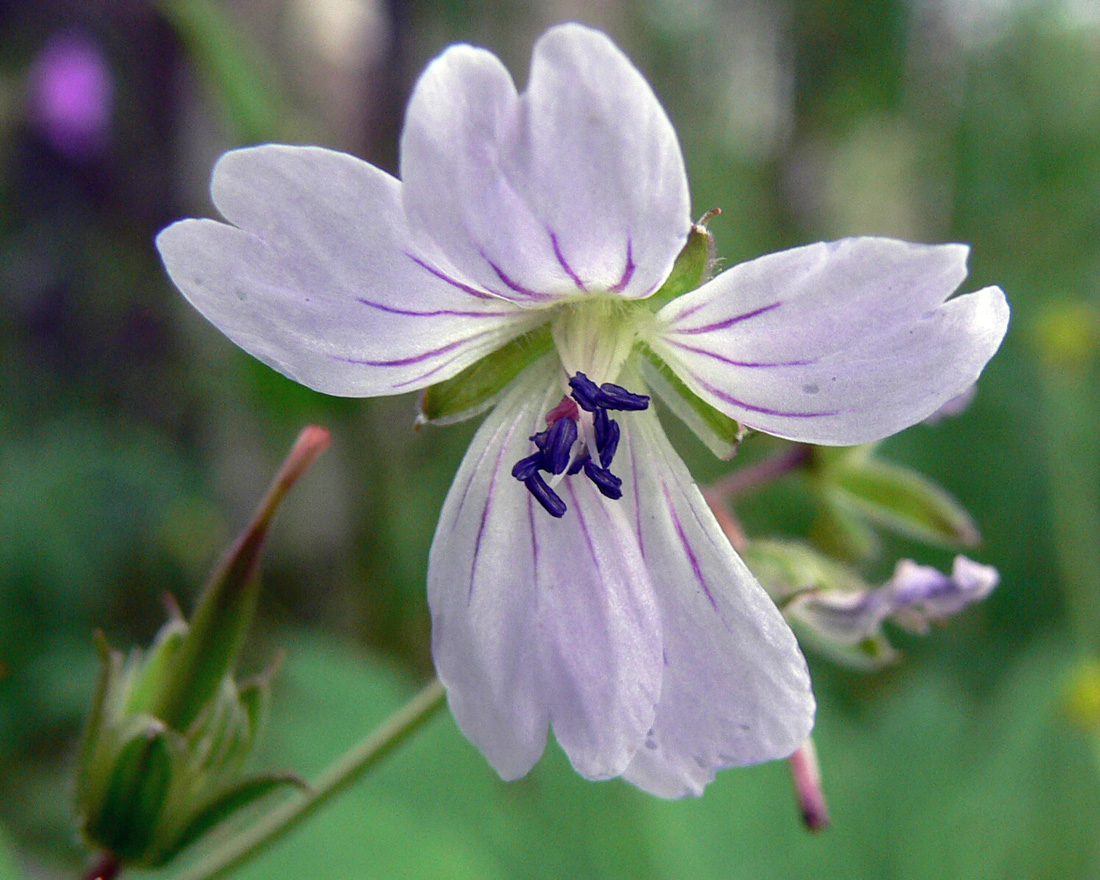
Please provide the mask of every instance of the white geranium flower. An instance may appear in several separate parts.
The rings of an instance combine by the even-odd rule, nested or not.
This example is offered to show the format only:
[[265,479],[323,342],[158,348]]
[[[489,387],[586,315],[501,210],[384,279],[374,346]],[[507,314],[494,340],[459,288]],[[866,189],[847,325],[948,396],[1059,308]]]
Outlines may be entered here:
[[212,198],[229,223],[188,219],[165,230],[157,240],[169,273],[188,299],[232,340],[279,371],[322,392],[353,397],[397,394],[447,381],[486,357],[545,350],[516,340],[542,337],[546,350],[495,398],[447,496],[431,551],[428,582],[435,661],[458,723],[505,779],[521,777],[538,761],[550,727],[580,774],[593,779],[621,776],[660,796],[698,794],[720,768],[787,756],[807,738],[815,707],[804,658],[778,610],[730,546],[648,405],[643,382],[681,392],[695,409],[781,436],[827,445],[875,441],[926,417],[973,382],[1005,334],[1008,306],[996,287],[946,301],[965,276],[966,249],[865,237],[802,247],[737,266],[658,309],[652,305],[692,230],[687,182],[679,145],[669,121],[641,74],[603,34],[572,24],[552,28],[535,45],[528,87],[521,95],[495,55],[465,45],[451,47],[429,66],[414,89],[401,142],[401,181],[350,156],[318,148],[264,146],[225,154],[213,173]]

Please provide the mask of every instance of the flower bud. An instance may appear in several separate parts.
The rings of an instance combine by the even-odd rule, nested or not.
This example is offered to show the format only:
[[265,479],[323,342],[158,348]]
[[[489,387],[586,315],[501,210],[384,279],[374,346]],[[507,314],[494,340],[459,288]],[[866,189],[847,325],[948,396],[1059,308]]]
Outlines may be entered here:
[[899,562],[891,579],[877,588],[870,587],[846,568],[803,545],[774,542],[754,542],[746,554],[746,562],[773,596],[779,596],[786,617],[801,638],[841,662],[868,670],[895,660],[898,655],[883,635],[882,626],[887,620],[910,631],[924,634],[932,622],[957,614],[970,605],[987,597],[1000,580],[997,570],[961,556],[956,557],[950,576],[907,559]]
[[[878,543],[866,527],[873,526],[935,545],[951,547],[973,547],[981,540],[978,530],[968,513],[951,495],[926,477],[908,468],[881,460],[874,455],[874,446],[858,446],[844,449],[815,448],[812,485],[821,502],[824,522],[835,527],[842,526],[845,534],[839,544],[851,551],[843,554],[854,559],[867,558],[877,553]],[[838,550],[826,541],[824,546]]]
[[274,513],[288,490],[328,445],[328,431],[311,426],[303,431],[250,524],[212,575],[189,622],[175,608],[147,651],[134,650],[125,658],[99,637],[102,668],[80,760],[77,803],[81,829],[89,843],[107,851],[122,863],[146,866],[163,865],[182,848],[273,789],[297,780],[285,774],[268,774],[240,779],[241,768],[255,743],[265,712],[273,670],[239,687],[231,675],[257,601],[259,556]]

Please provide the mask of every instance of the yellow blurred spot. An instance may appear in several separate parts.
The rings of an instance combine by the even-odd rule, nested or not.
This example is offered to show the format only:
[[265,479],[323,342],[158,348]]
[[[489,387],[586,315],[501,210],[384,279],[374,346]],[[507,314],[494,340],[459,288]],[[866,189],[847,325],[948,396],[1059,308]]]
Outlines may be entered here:
[[1096,733],[1100,732],[1100,660],[1091,659],[1082,662],[1073,670],[1066,684],[1063,695],[1063,703],[1064,711],[1071,721],[1088,731]]
[[1049,306],[1042,314],[1034,326],[1034,340],[1041,355],[1050,366],[1065,369],[1082,369],[1100,353],[1100,314],[1092,303],[1078,301]]

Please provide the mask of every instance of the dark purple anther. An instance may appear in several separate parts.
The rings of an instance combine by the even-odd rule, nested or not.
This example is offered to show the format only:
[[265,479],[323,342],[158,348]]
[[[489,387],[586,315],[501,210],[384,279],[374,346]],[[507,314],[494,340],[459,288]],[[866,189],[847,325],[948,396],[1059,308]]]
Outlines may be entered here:
[[567,510],[566,504],[547,484],[538,473],[534,474],[524,481],[527,488],[549,514],[557,518],[561,518]]
[[512,476],[521,481],[525,482],[537,473],[543,466],[544,460],[544,456],[542,452],[537,452],[527,457],[522,459],[515,464],[512,470]]
[[561,474],[568,466],[570,461],[572,448],[577,439],[578,433],[576,422],[569,418],[564,417],[557,420],[549,430],[548,438],[545,446],[542,450],[545,456],[547,470],[554,474]]
[[608,426],[606,438],[603,443],[599,445],[600,460],[601,464],[604,468],[610,467],[619,443],[621,435],[621,430],[619,424],[613,420],[608,419]]
[[618,500],[622,495],[621,487],[622,481],[608,470],[597,466],[593,461],[587,461],[584,466],[585,475],[592,481],[604,496],[612,500]]
[[589,452],[587,448],[582,446],[581,450],[568,470],[566,475],[571,476],[578,474],[582,469],[585,463],[591,460]]
[[649,401],[649,396],[631,393],[621,386],[611,383],[605,383],[599,387],[598,404],[611,410],[630,411],[641,411],[648,409]]
[[579,372],[568,381],[572,390],[571,395],[580,407],[589,412],[595,412],[602,404],[600,397],[600,388],[583,373]]

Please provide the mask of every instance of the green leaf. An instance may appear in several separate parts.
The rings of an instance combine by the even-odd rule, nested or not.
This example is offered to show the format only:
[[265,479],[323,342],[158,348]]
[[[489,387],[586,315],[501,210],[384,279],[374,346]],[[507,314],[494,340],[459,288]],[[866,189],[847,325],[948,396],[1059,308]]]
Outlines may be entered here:
[[515,339],[488,355],[450,379],[427,388],[421,397],[418,424],[427,423],[441,425],[450,424],[474,417],[491,407],[500,392],[529,364],[552,349],[553,345],[549,323],[543,325]]
[[841,466],[830,470],[825,495],[829,502],[842,510],[856,512],[881,527],[925,542],[953,547],[975,546],[980,540],[979,532],[966,510],[946,491],[925,477],[910,469],[868,456],[847,458]]
[[733,459],[745,431],[737,421],[722,413],[704,401],[690,390],[667,364],[647,347],[643,346],[642,374],[645,382],[669,409],[721,460]]

